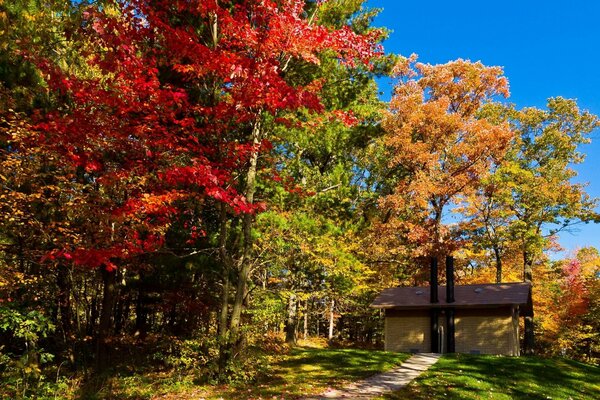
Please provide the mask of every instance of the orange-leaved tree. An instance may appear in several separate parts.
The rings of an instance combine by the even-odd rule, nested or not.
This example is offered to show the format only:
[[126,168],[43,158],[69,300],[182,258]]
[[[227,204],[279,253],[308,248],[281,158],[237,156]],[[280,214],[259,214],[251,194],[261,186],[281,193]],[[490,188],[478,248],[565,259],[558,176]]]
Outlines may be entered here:
[[454,251],[459,244],[457,233],[448,223],[449,217],[445,214],[465,196],[479,185],[482,178],[487,175],[493,162],[503,157],[513,135],[507,123],[496,122],[477,115],[484,105],[493,102],[496,97],[509,95],[507,79],[503,76],[501,67],[487,67],[482,64],[459,59],[442,65],[415,63],[416,59],[414,55],[398,63],[396,70],[400,80],[395,88],[389,111],[383,122],[386,133],[384,140],[388,157],[388,169],[402,170],[402,178],[393,184],[393,192],[381,199],[380,206],[385,215],[379,227],[384,236],[402,240],[398,244],[408,251],[404,254],[411,257],[435,256]]

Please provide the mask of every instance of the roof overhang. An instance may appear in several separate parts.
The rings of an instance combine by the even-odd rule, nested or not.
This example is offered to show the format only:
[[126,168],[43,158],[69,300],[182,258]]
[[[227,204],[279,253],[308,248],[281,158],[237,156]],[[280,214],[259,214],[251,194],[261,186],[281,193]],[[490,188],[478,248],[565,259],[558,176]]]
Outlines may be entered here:
[[384,309],[405,310],[457,308],[465,309],[470,308],[494,308],[508,306],[519,306],[521,315],[533,316],[533,310],[530,283],[508,283],[506,284],[493,284],[459,285],[455,286],[455,302],[447,303],[445,296],[445,286],[438,287],[439,303],[430,303],[429,287],[399,287],[386,289],[380,293],[370,306],[374,308]]

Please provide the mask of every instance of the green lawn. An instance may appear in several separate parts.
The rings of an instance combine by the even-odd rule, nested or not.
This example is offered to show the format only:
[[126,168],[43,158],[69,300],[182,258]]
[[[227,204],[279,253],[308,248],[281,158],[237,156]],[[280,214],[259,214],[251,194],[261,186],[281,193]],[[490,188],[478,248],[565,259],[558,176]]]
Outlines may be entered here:
[[[305,347],[295,347],[288,354],[272,356],[263,376],[251,384],[211,385],[200,385],[201,378],[198,374],[178,375],[177,371],[117,373],[103,383],[99,391],[83,393],[80,386],[79,395],[50,397],[62,399],[69,398],[149,400],[234,399],[297,399],[303,396],[318,394],[330,387],[341,388],[346,384],[392,368],[407,359],[410,355],[370,350]],[[406,388],[398,392],[384,396],[381,400],[413,399],[417,400],[444,399],[466,400],[473,399],[491,399],[495,400],[524,399],[542,400],[554,399],[589,400],[600,399],[600,368],[564,359],[547,359],[536,357],[508,357],[461,355],[443,357],[423,375]]]
[[294,399],[307,394],[318,394],[330,387],[340,387],[347,383],[391,369],[409,357],[410,355],[371,350],[315,348],[307,347],[298,347],[291,350],[290,354],[283,357],[274,363],[272,372],[254,385],[249,386],[221,388],[208,398],[242,399],[257,398],[271,399],[275,396],[279,399]]
[[535,357],[506,357],[463,355],[444,356],[424,374],[403,390],[383,397],[383,399],[412,399],[418,400],[441,399],[454,399],[458,400],[481,399],[507,400],[512,399],[565,399],[580,399],[584,400],[600,399],[600,368],[565,359],[546,359]]

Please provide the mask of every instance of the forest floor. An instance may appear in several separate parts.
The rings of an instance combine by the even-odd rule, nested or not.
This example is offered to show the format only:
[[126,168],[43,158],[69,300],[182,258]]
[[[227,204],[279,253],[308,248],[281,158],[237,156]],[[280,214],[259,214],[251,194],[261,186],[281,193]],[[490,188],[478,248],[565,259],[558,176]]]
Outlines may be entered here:
[[[250,399],[289,400],[318,395],[333,389],[339,389],[373,375],[393,369],[407,359],[411,355],[363,349],[339,349],[323,347],[311,347],[307,343],[276,355],[267,356],[263,353],[262,358],[249,360],[251,365],[256,361],[263,363],[257,378],[250,383],[219,385],[206,384],[201,372],[184,372],[175,370],[158,370],[146,369],[143,365],[128,372],[124,370],[117,371],[93,385],[72,379],[61,383],[64,390],[29,398],[70,399],[185,400]],[[466,400],[475,399],[509,400],[514,399],[546,400],[551,399],[578,400],[597,399],[600,392],[600,367],[561,358],[482,356],[471,355],[445,355],[427,371],[402,390],[382,396],[379,400],[413,399],[417,400],[442,399]]]
[[266,372],[261,375],[256,382],[249,384],[211,385],[198,385],[196,376],[177,376],[165,373],[155,373],[114,376],[95,394],[87,393],[86,398],[104,399],[109,398],[115,399],[142,400],[150,399],[154,400],[245,399],[297,399],[306,395],[317,395],[331,388],[339,388],[356,381],[391,369],[405,361],[410,355],[406,354],[362,349],[341,349],[300,346],[291,349],[288,353],[273,357]]
[[600,399],[600,367],[581,363],[563,358],[515,357],[482,356],[458,354],[444,356],[426,372],[402,390],[386,395],[380,399],[413,399],[417,400],[442,399],[468,400],[473,399],[488,399],[499,400],[522,399],[540,400],[544,399],[579,400]]

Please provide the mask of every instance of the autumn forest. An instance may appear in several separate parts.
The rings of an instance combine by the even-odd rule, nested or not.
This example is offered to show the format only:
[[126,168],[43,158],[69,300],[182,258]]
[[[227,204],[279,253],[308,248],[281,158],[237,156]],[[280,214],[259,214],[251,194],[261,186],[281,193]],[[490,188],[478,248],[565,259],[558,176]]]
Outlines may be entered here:
[[[415,55],[388,54],[383,46],[389,31],[372,23],[379,10],[366,7],[364,0],[184,0],[74,1],[0,0],[0,374],[2,398],[38,398],[45,388],[73,378],[83,383],[118,368],[149,366],[158,370],[192,371],[201,382],[251,382],[269,365],[269,356],[310,338],[337,347],[382,348],[384,316],[369,305],[385,287],[427,285],[431,257],[455,256],[457,284],[532,281],[535,315],[524,319],[523,333],[536,355],[565,357],[593,364],[600,361],[600,251],[588,246],[557,258],[558,235],[581,223],[599,223],[598,204],[575,179],[574,165],[585,161],[585,146],[600,120],[565,97],[548,98],[546,108],[518,108],[510,102],[509,81],[502,68],[464,59],[433,65]],[[390,102],[382,100],[377,83],[391,78],[395,84]]]

